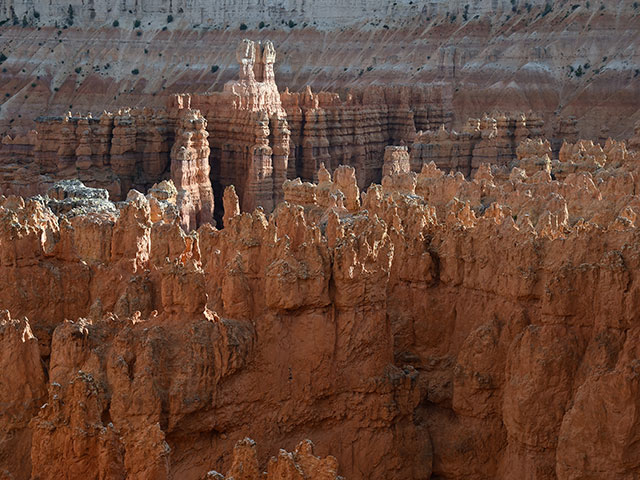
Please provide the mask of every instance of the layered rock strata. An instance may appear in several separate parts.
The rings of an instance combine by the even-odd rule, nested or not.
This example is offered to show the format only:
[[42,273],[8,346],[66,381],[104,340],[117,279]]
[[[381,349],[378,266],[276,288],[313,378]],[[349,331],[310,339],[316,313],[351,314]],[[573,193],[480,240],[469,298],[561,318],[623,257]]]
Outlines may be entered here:
[[176,135],[176,140],[171,151],[171,178],[178,192],[182,223],[185,230],[191,230],[204,223],[213,223],[214,199],[209,175],[210,171],[209,159],[210,151],[208,140],[207,123],[200,113],[189,109],[182,111]]
[[55,118],[42,117],[37,120],[38,129],[25,138],[5,138],[1,157],[4,162],[0,186],[5,194],[33,195],[45,193],[55,181],[63,179],[78,179],[93,187],[106,189],[113,199],[122,200],[132,187],[147,192],[154,184],[170,178],[178,188],[184,228],[189,230],[213,219],[213,197],[209,175],[209,150],[205,120],[198,111],[190,109],[175,110],[168,114],[165,110],[135,109],[123,109],[114,114],[105,112],[100,117],[67,115]]
[[459,171],[466,176],[473,175],[481,164],[488,163],[506,167],[516,154],[516,149],[521,142],[528,138],[535,139],[541,137],[543,130],[543,121],[535,113],[510,115],[499,113],[489,115],[485,114],[482,119],[470,118],[461,132],[447,130],[443,123],[438,130],[419,131],[411,148],[411,166],[414,171],[419,172],[424,164],[432,162],[445,171]]
[[4,90],[0,93],[0,134],[23,135],[31,129],[34,115],[61,115],[71,108],[80,111],[116,110],[123,105],[163,108],[168,94],[187,91],[197,93],[222,90],[224,84],[236,77],[235,45],[245,37],[258,41],[267,33],[284,55],[276,71],[280,84],[300,93],[310,84],[314,91],[345,92],[353,87],[406,86],[413,95],[437,83],[451,92],[450,103],[441,106],[453,115],[454,124],[447,127],[461,130],[467,117],[477,118],[484,111],[534,110],[544,118],[549,139],[561,118],[575,117],[582,135],[595,139],[628,137],[640,115],[638,76],[640,31],[637,26],[639,8],[635,1],[563,2],[512,0],[447,1],[405,0],[388,3],[373,0],[360,2],[356,12],[347,1],[299,3],[272,0],[237,3],[226,0],[209,2],[156,1],[91,4],[80,0],[4,0],[0,2],[2,29],[2,74]]
[[451,123],[451,113],[447,108],[451,100],[451,92],[445,87],[436,85],[414,90],[401,87],[375,87],[364,89],[350,89],[343,100],[337,93],[325,92],[313,93],[309,86],[303,93],[290,93],[287,89],[282,95],[282,102],[288,116],[291,133],[291,174],[308,181],[316,180],[315,173],[322,162],[331,169],[343,164],[353,166],[359,173],[358,179],[360,188],[364,188],[374,181],[380,181],[385,147],[389,145],[412,144],[418,129],[427,129]]
[[[166,109],[126,109],[96,117],[84,116],[40,117],[37,130],[23,136],[5,137],[0,148],[0,185],[4,193],[28,195],[45,192],[56,180],[77,178],[91,186],[108,189],[113,199],[123,199],[132,187],[144,192],[156,183],[171,177],[180,190],[184,226],[189,229],[214,218],[222,222],[224,187],[235,185],[241,207],[248,211],[260,205],[269,213],[283,197],[282,183],[287,179],[299,177],[304,181],[318,181],[315,175],[322,163],[331,170],[342,164],[356,168],[359,189],[363,190],[372,182],[382,181],[385,148],[390,145],[410,145],[411,168],[416,172],[431,161],[446,171],[459,171],[471,177],[483,162],[510,167],[518,145],[527,138],[540,139],[545,125],[537,114],[492,114],[470,119],[460,132],[446,128],[452,124],[451,106],[453,95],[450,85],[435,82],[429,86],[397,87],[372,86],[348,90],[344,93],[314,92],[309,87],[301,93],[279,92],[275,80],[275,50],[271,42],[260,43],[245,39],[237,49],[236,59],[240,66],[239,79],[226,83],[222,92],[206,94],[182,94],[168,97]],[[551,138],[552,156],[560,155],[562,141],[577,142],[577,120],[575,116],[560,117]],[[183,117],[193,115],[196,108],[202,112],[207,131],[195,129],[197,146],[190,147],[184,133]],[[208,169],[212,195],[204,178]],[[208,133],[209,153],[203,133]]]
[[[131,187],[145,192],[154,184],[171,177],[180,190],[184,227],[191,228],[214,219],[223,222],[223,188],[234,184],[241,208],[248,211],[260,205],[269,213],[283,197],[282,183],[299,176],[303,181],[317,181],[316,173],[322,163],[332,170],[341,164],[356,168],[359,189],[363,190],[372,182],[380,182],[383,176],[384,154],[386,146],[410,146],[410,165],[415,173],[432,161],[446,171],[459,171],[471,177],[483,162],[510,167],[518,146],[525,139],[542,137],[544,123],[539,115],[496,113],[470,119],[460,132],[450,129],[452,92],[447,85],[436,83],[427,87],[371,87],[349,90],[341,96],[330,92],[313,92],[309,87],[301,93],[279,92],[275,80],[275,50],[271,42],[262,43],[245,40],[237,47],[236,59],[240,66],[239,79],[225,83],[224,91],[205,94],[182,94],[170,96],[165,109],[121,109],[116,114],[104,113],[98,118],[84,116],[40,117],[37,130],[25,136],[5,137],[0,148],[0,185],[4,193],[28,195],[45,192],[56,180],[77,178],[91,186],[108,189],[113,199],[123,199]],[[551,136],[552,156],[560,155],[559,141],[576,141],[576,118],[569,116],[559,122],[556,132]],[[200,116],[197,123],[207,129],[184,125],[184,117]],[[189,130],[193,130],[194,147],[189,144]],[[207,174],[213,194],[208,191]]]
[[98,119],[91,116],[73,116],[69,113],[61,117],[41,117],[37,119],[37,135],[33,147],[33,158],[30,167],[37,174],[48,176],[55,180],[76,178],[93,186],[108,189],[113,198],[122,199],[132,187],[145,191],[154,183],[162,179],[169,165],[169,152],[176,120],[170,120],[165,111],[149,109],[124,109],[113,113],[103,113]]
[[[234,184],[242,207],[248,211],[259,205],[269,212],[283,197],[282,184],[288,178],[300,177],[306,180],[317,180],[314,176],[322,162],[332,169],[344,163],[357,169],[360,189],[381,178],[385,147],[391,144],[411,144],[418,128],[425,129],[451,121],[450,111],[446,109],[451,93],[440,85],[413,91],[407,88],[380,87],[350,90],[342,100],[337,93],[313,93],[309,87],[302,93],[278,92],[274,74],[275,50],[271,42],[262,43],[245,40],[237,47],[236,58],[240,66],[239,78],[225,84],[223,91],[206,94],[181,94],[168,97],[166,109],[121,109],[116,114],[104,113],[98,118],[84,116],[40,117],[37,122],[37,130],[27,137],[6,138],[0,151],[0,159],[8,166],[3,191],[27,195],[44,192],[56,179],[77,178],[95,187],[108,189],[113,198],[122,199],[131,187],[145,191],[152,185],[171,176],[178,187],[182,185],[181,173],[174,173],[175,159],[183,146],[183,117],[194,109],[201,111],[206,121],[210,151],[208,158],[211,181],[217,205],[222,206],[222,194],[225,187]],[[15,189],[13,183],[29,183],[12,173],[17,155],[25,176],[42,177],[27,187]],[[196,181],[184,191],[197,189],[202,182]],[[219,206],[215,216],[221,221],[223,213]],[[211,214],[204,212],[200,216],[207,220]]]
[[179,109],[189,105],[200,110],[207,120],[211,152],[210,161],[212,182],[218,203],[221,203],[224,186],[235,185],[242,208],[249,210],[261,205],[267,212],[272,210],[276,202],[282,199],[281,185],[287,177],[290,134],[285,112],[282,106],[274,75],[275,50],[271,42],[259,43],[244,39],[237,48],[236,55],[240,68],[239,79],[225,84],[223,92],[204,95],[179,95],[170,99],[170,109]]

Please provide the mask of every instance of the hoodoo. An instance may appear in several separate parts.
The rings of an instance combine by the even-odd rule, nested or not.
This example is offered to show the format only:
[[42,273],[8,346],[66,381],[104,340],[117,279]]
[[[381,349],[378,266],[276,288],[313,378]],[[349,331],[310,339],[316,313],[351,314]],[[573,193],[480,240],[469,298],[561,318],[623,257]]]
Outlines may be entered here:
[[640,315],[640,58],[640,7],[635,2],[407,1],[279,1],[104,2],[0,0],[0,281],[0,478],[23,480],[84,479],[189,480],[542,480],[633,479],[640,470]]

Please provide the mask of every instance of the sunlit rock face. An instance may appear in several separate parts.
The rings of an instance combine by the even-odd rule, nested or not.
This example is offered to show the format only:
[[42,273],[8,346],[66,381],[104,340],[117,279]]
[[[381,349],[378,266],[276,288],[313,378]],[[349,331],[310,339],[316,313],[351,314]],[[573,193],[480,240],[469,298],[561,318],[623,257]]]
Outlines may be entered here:
[[[6,308],[0,322],[4,420],[0,424],[0,454],[5,474],[18,478],[58,478],[68,476],[209,479],[461,478],[512,478],[525,475],[540,479],[633,475],[637,468],[633,447],[638,427],[632,420],[637,394],[632,373],[637,351],[635,316],[637,246],[639,150],[611,141],[602,149],[585,140],[563,146],[561,159],[549,158],[550,142],[526,139],[508,166],[482,164],[470,181],[459,172],[446,174],[432,162],[413,172],[405,147],[387,148],[383,181],[360,193],[356,169],[343,165],[331,172],[322,164],[315,183],[292,180],[284,182],[283,199],[268,216],[262,209],[242,213],[234,187],[224,191],[224,230],[207,223],[186,233],[179,191],[171,180],[154,185],[146,196],[132,189],[123,202],[111,203],[106,190],[89,188],[78,181],[56,182],[44,196],[0,198],[0,305]],[[204,131],[204,122],[196,115],[184,117],[183,132]]]
[[634,479],[640,469],[638,407],[639,289],[640,137],[638,65],[638,6],[633,2],[586,3],[481,1],[315,2],[99,2],[0,1],[0,335],[0,478],[44,480],[58,478],[228,480],[448,479],[505,480]]

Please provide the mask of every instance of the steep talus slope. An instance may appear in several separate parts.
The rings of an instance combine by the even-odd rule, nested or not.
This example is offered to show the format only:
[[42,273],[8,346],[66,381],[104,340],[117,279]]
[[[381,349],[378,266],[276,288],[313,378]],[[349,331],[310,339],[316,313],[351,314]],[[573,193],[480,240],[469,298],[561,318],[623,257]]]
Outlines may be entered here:
[[[319,17],[296,20],[291,28],[279,14],[257,20],[250,15],[230,24],[217,21],[189,22],[178,13],[170,24],[162,13],[121,12],[120,27],[114,28],[109,20],[76,20],[73,27],[62,29],[65,17],[59,18],[59,28],[52,27],[43,14],[28,27],[12,26],[10,21],[0,28],[1,51],[9,58],[3,63],[4,92],[0,92],[2,130],[28,126],[37,114],[72,111],[95,111],[125,105],[157,106],[164,104],[164,95],[173,92],[200,92],[220,90],[224,82],[236,76],[235,46],[241,38],[271,39],[281,54],[275,68],[279,86],[299,90],[306,86],[337,91],[374,84],[409,85],[445,82],[454,92],[451,106],[457,122],[491,109],[540,111],[550,128],[558,116],[576,115],[584,135],[597,136],[606,126],[614,136],[628,135],[637,116],[640,61],[636,47],[640,41],[640,7],[631,1],[590,3],[553,2],[548,12],[544,4],[515,1],[490,8],[489,3],[430,6],[401,4],[392,12],[338,22]],[[240,30],[238,22],[247,21],[247,30]]]

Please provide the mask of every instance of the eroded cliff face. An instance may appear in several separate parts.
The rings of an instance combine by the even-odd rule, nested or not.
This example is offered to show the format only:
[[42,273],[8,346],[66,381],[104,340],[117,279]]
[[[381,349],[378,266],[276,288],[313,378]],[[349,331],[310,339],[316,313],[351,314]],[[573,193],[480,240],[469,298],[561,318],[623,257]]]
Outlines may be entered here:
[[[236,48],[236,59],[241,68],[237,79],[226,83],[222,92],[171,95],[165,108],[123,109],[94,118],[91,114],[74,116],[70,112],[60,117],[38,117],[37,128],[26,135],[4,136],[0,150],[0,193],[32,195],[45,192],[55,180],[78,178],[91,187],[106,188],[114,199],[122,200],[131,187],[146,192],[152,185],[171,178],[177,188],[184,229],[189,230],[207,222],[224,220],[223,191],[234,184],[241,209],[249,211],[259,206],[269,213],[283,197],[282,185],[286,179],[318,180],[316,173],[322,163],[331,170],[341,165],[354,166],[359,189],[364,189],[373,182],[380,182],[384,173],[385,149],[390,146],[409,147],[411,169],[416,172],[433,160],[439,168],[472,176],[482,163],[508,166],[524,140],[541,138],[545,122],[536,114],[494,112],[470,119],[460,132],[446,129],[453,116],[442,105],[450,100],[451,92],[441,84],[424,87],[374,86],[350,90],[344,99],[332,92],[313,92],[308,85],[303,93],[279,92],[275,80],[276,51],[271,41],[255,42],[245,38]],[[576,118],[570,117],[563,120],[551,140],[554,154],[558,154],[561,142],[577,140]]]
[[0,92],[0,172],[0,476],[14,479],[94,478],[258,480],[416,479],[631,479],[640,470],[638,353],[640,123],[638,119],[638,53],[640,9],[633,1],[574,4],[566,2],[362,2],[362,14],[346,2],[257,3],[242,17],[237,2],[157,2],[65,4],[0,0],[0,65],[5,92]]
[[[366,86],[397,85],[408,87],[416,98],[424,88],[438,83],[452,93],[449,101],[433,106],[451,114],[459,131],[468,119],[497,109],[506,112],[533,110],[541,115],[550,130],[559,128],[560,117],[576,116],[582,135],[595,139],[605,130],[617,139],[629,135],[638,115],[638,55],[640,8],[632,0],[592,2],[547,1],[436,1],[360,2],[355,10],[349,2],[244,2],[240,12],[235,2],[144,2],[82,4],[70,0],[62,4],[55,2],[3,2],[0,6],[0,21],[7,20],[1,28],[0,51],[7,58],[1,66],[4,90],[0,94],[0,133],[25,135],[34,117],[44,114],[60,116],[69,110],[84,112],[116,111],[121,106],[162,108],[169,93],[204,93],[222,90],[225,83],[237,77],[235,47],[244,37],[257,41],[270,37],[282,55],[274,70],[283,89],[302,93],[308,84],[316,91],[334,91],[346,96],[347,90]],[[74,5],[73,25],[69,25],[68,5]]]
[[383,182],[360,194],[354,167],[340,166],[332,174],[321,165],[317,185],[296,180],[284,183],[284,201],[268,217],[261,209],[241,214],[233,187],[224,192],[225,229],[206,224],[188,235],[182,230],[176,190],[170,182],[155,185],[146,197],[133,189],[123,203],[111,204],[105,190],[88,189],[77,182],[57,183],[44,198],[4,197],[0,206],[0,306],[7,309],[0,323],[0,381],[4,386],[1,455],[4,470],[15,478],[225,478],[305,478],[448,478],[511,479],[629,478],[640,466],[637,418],[637,275],[638,151],[612,141],[604,149],[587,141],[563,145],[560,160],[539,161],[551,147],[543,141],[528,141],[519,151],[516,168],[482,165],[471,182],[458,173],[446,175],[432,163],[414,173],[405,149],[388,149]]
[[[3,167],[0,192],[7,194],[31,195],[44,193],[56,180],[78,178],[91,187],[106,188],[114,199],[122,200],[131,187],[145,192],[156,183],[171,178],[178,189],[184,227],[188,230],[207,222],[223,220],[222,200],[224,188],[234,184],[242,209],[251,210],[259,206],[269,213],[283,197],[282,184],[287,179],[313,180],[320,164],[333,168],[343,164],[357,168],[360,189],[381,178],[385,148],[390,144],[410,143],[416,138],[416,127],[431,128],[451,120],[443,109],[437,107],[447,94],[445,89],[436,86],[413,91],[402,87],[377,87],[351,91],[344,101],[335,93],[313,93],[309,86],[303,94],[278,91],[274,71],[276,52],[271,41],[257,42],[245,39],[237,46],[236,59],[241,68],[237,79],[226,83],[222,92],[171,95],[164,109],[123,108],[114,113],[105,112],[97,119],[90,114],[74,116],[69,112],[60,117],[38,117],[35,129],[25,135],[5,136],[0,147],[0,163]],[[496,162],[513,150],[513,141],[507,138],[507,146],[484,153],[483,160]],[[421,152],[416,161],[428,163],[432,155]],[[525,128],[519,138],[527,137]]]
[[[187,236],[178,225],[175,205],[132,191],[117,209],[99,194],[89,203],[82,201],[89,193],[62,186],[51,192],[52,200],[8,198],[4,202],[4,262],[12,270],[13,294],[7,291],[1,304],[12,303],[13,316],[25,313],[38,337],[44,367],[36,362],[40,377],[39,387],[11,397],[17,408],[39,392],[30,426],[15,420],[6,428],[21,431],[27,459],[30,435],[34,478],[101,475],[116,479],[125,474],[138,478],[199,478],[210,469],[229,470],[233,443],[250,434],[270,456],[280,447],[292,449],[301,438],[312,437],[322,455],[336,450],[339,459],[353,458],[344,473],[367,476],[372,469],[369,444],[377,445],[376,455],[386,471],[412,477],[414,468],[429,474],[430,444],[422,442],[411,416],[418,399],[414,369],[393,366],[392,338],[385,310],[384,286],[388,277],[390,244],[380,229],[367,234],[385,244],[364,256],[374,263],[381,254],[382,264],[362,274],[379,286],[372,297],[351,275],[352,260],[333,266],[330,252],[318,227],[307,226],[300,207],[285,205],[271,222],[260,212],[232,217],[223,232],[208,225]],[[345,283],[340,304],[333,304],[329,284],[333,271],[339,272],[338,286]],[[29,476],[28,464],[9,462],[7,468],[21,479]],[[38,293],[61,289],[55,299]],[[16,289],[29,289],[12,301]],[[9,368],[3,374],[13,378],[17,373]],[[414,465],[408,461],[413,457],[424,459]],[[63,457],[75,464],[70,471]],[[405,453],[394,453],[397,443]]]

